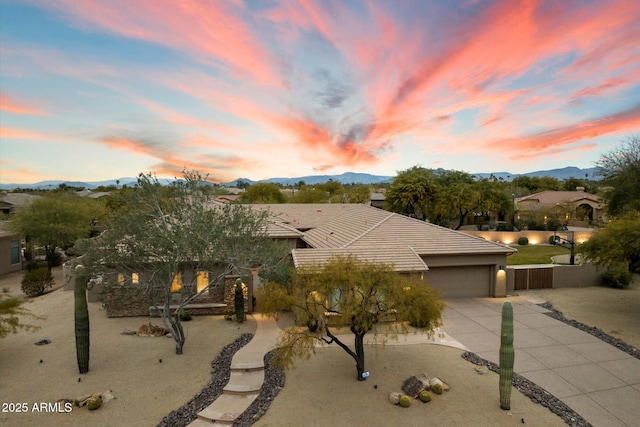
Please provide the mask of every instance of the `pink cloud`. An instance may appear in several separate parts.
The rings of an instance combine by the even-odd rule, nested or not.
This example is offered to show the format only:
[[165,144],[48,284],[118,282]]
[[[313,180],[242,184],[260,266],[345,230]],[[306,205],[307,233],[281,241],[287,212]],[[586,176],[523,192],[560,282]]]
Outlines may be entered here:
[[551,150],[557,150],[585,140],[596,138],[603,135],[637,130],[640,126],[640,104],[616,114],[589,121],[581,122],[568,126],[556,128],[528,136],[502,139],[489,142],[483,145],[487,150],[511,153],[512,158],[516,158],[523,153],[530,157],[538,157]]
[[0,94],[0,110],[8,113],[26,115],[31,115],[46,116],[50,114],[41,109],[31,106],[25,104],[7,95]]
[[56,135],[33,131],[8,127],[0,127],[0,138],[15,139],[40,140],[58,140],[61,138]]
[[191,153],[187,156],[181,156],[157,143],[131,138],[117,136],[100,138],[100,142],[110,147],[157,159],[158,163],[153,166],[152,170],[161,175],[179,175],[184,169],[191,170],[197,170],[202,173],[210,175],[212,180],[223,180],[231,178],[230,174],[233,169],[249,166],[255,166],[253,163],[237,156],[203,155],[199,155]]
[[228,70],[234,77],[241,79],[248,78],[258,85],[281,85],[281,80],[277,73],[278,61],[273,58],[262,45],[259,38],[251,29],[251,22],[245,22],[239,17],[242,7],[229,2],[204,2],[197,0],[183,0],[178,3],[168,0],[142,0],[133,2],[125,0],[116,0],[100,3],[89,0],[60,0],[53,6],[67,16],[72,23],[88,30],[99,28],[126,37],[147,41],[188,53],[199,61],[212,66]]

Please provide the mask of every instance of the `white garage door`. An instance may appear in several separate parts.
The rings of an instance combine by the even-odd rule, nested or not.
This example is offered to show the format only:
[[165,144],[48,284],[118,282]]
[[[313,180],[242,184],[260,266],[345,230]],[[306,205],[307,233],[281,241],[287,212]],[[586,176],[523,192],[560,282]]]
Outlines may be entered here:
[[487,297],[491,296],[491,278],[492,266],[466,266],[462,267],[432,267],[425,275],[428,284],[433,287],[441,291],[445,298],[472,297]]

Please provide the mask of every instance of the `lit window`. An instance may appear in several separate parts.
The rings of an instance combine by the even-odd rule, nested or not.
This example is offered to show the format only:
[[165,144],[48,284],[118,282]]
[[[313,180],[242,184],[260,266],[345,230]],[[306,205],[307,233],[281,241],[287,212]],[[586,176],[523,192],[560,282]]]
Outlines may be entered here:
[[118,273],[117,278],[118,284],[123,285],[124,285],[125,281],[125,277],[124,274],[120,273]]
[[206,289],[209,284],[209,272],[207,271],[198,271],[197,276],[197,286],[196,291],[197,293],[201,292],[205,289]]
[[180,273],[176,273],[173,278],[173,280],[171,286],[171,292],[178,292],[181,290],[182,286],[181,279],[181,275]]
[[138,284],[139,282],[139,277],[138,273],[132,273],[132,275],[131,279],[133,284]]

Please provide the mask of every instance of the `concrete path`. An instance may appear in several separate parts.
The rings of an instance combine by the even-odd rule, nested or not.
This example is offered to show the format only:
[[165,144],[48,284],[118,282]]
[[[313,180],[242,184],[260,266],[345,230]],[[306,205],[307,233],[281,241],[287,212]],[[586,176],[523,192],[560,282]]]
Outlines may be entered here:
[[256,333],[250,342],[239,350],[232,359],[230,379],[223,392],[213,403],[197,414],[198,418],[188,425],[194,427],[209,426],[213,423],[231,425],[237,417],[245,411],[258,396],[264,380],[264,356],[274,348],[280,330],[274,318],[269,318],[260,314],[255,314],[254,317],[257,323]]
[[[569,406],[595,427],[639,426],[640,420],[640,361],[587,333],[545,315],[549,311],[535,304],[545,301],[529,301],[520,297],[510,297],[514,310],[514,323],[515,371],[549,392]],[[387,341],[385,345],[404,345],[422,343],[445,345],[471,351],[483,358],[499,364],[501,309],[504,298],[462,298],[447,300],[447,307],[443,314],[443,328],[431,337],[421,333],[412,333]],[[254,338],[233,356],[230,381],[219,398],[198,414],[198,418],[189,426],[196,427],[216,424],[231,424],[257,397],[264,379],[264,355],[274,348],[280,330],[274,319],[256,314],[257,328]],[[367,342],[374,345],[373,336],[367,335]]]
[[[595,427],[630,426],[640,426],[640,360],[629,355],[587,333],[545,315],[547,310],[533,303],[541,303],[545,301],[531,301],[518,297],[510,297],[514,310],[514,325],[515,371],[549,392],[569,406]],[[466,298],[447,300],[447,307],[443,315],[443,328],[450,336],[481,357],[498,364],[499,360],[501,309],[504,298]]]

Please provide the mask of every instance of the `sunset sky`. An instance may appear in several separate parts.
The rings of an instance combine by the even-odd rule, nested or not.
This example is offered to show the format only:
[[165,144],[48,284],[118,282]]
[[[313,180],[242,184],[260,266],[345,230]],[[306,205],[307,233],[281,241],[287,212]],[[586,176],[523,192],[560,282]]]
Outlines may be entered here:
[[0,183],[29,183],[52,179],[94,181],[136,176],[140,172],[154,172],[160,177],[179,176],[184,168],[200,171],[215,182],[244,177],[255,179],[355,172],[389,175],[416,165],[477,173],[506,171],[516,173],[570,166],[589,168],[604,153],[629,136],[640,133],[640,0],[481,1],[339,0],[0,0]]

